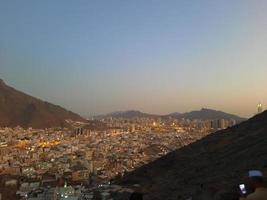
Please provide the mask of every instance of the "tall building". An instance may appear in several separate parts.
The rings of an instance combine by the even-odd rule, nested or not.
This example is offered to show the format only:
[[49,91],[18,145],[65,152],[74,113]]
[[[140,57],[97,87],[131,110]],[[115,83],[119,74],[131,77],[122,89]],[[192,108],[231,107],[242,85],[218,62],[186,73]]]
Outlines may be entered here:
[[219,129],[218,128],[218,120],[212,120],[211,123],[211,128],[215,130]]
[[131,127],[131,132],[135,132],[135,124],[132,124]]
[[260,102],[257,106],[257,108],[258,114],[262,112],[263,111],[262,104]]

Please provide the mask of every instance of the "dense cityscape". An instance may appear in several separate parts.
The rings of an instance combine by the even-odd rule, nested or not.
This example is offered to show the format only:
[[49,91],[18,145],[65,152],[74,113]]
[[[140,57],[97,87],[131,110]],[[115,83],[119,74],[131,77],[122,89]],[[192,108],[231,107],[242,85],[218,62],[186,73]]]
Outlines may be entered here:
[[117,0],[96,1],[88,0],[47,0],[43,1],[29,0],[0,0],[0,200],[252,200],[267,200],[267,94],[266,90],[267,80],[267,1],[240,0],[232,1],[216,1],[210,0],[198,1],[178,0],[174,1],[150,0],[133,1]]
[[[87,199],[86,194],[92,199],[98,195],[91,191],[100,191],[99,185],[108,184],[108,187],[118,187],[112,192],[118,194],[117,190],[122,190],[120,186],[114,186],[112,182],[117,178],[174,150],[189,144],[217,130],[226,128],[235,124],[235,120],[187,120],[185,119],[179,120],[171,118],[165,119],[159,118],[155,119],[151,118],[138,118],[130,119],[109,117],[100,120],[106,127],[101,130],[90,130],[86,128],[86,124],[69,121],[73,128],[57,129],[53,128],[49,129],[42,129],[2,128],[1,130],[0,157],[1,187],[6,189],[16,190],[17,199],[43,200],[48,199]],[[111,193],[102,192],[105,196]]]

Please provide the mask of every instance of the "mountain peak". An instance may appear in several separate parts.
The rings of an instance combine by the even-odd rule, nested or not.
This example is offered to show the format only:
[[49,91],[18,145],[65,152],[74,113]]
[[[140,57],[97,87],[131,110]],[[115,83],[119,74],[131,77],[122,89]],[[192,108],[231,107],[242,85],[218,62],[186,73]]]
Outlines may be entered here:
[[161,115],[157,115],[146,113],[144,113],[138,110],[127,110],[125,111],[119,111],[110,113],[106,115],[98,116],[96,117],[101,118],[109,117],[120,118],[131,118],[142,117],[146,117],[155,118],[160,116]]
[[5,85],[5,81],[4,83],[3,79],[0,78],[0,83],[1,85]]
[[207,108],[203,108],[199,111],[215,111],[215,110]]
[[245,119],[238,116],[220,111],[215,110],[207,108],[202,108],[202,109],[184,113],[174,112],[167,115],[160,115],[154,114],[144,113],[138,110],[130,110],[114,112],[113,112],[106,115],[95,116],[98,118],[112,117],[117,118],[128,118],[143,117],[147,118],[170,117],[180,119],[185,118],[183,119],[198,120],[214,120],[221,119],[230,120],[235,120],[238,122],[244,121]]
[[239,122],[244,121],[245,119],[238,116],[220,111],[207,108],[203,108],[199,110],[196,110],[189,112],[177,115],[172,115],[173,117],[182,119],[180,118],[195,120],[195,119],[202,120],[208,120],[225,119],[229,120],[231,119],[235,120]]
[[5,84],[1,78],[0,80],[0,116],[0,127],[11,127],[20,126],[25,128],[29,127],[38,128],[61,127],[66,125],[66,120],[81,121],[86,121],[82,117],[61,107],[41,100],[28,95],[13,88]]

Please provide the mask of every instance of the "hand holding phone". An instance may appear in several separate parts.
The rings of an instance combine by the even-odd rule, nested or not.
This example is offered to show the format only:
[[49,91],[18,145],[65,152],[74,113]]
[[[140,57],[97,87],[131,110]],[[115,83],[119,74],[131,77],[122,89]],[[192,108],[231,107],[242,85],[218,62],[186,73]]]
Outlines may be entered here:
[[239,186],[240,190],[243,195],[247,194],[246,187],[245,189],[245,184],[240,184]]

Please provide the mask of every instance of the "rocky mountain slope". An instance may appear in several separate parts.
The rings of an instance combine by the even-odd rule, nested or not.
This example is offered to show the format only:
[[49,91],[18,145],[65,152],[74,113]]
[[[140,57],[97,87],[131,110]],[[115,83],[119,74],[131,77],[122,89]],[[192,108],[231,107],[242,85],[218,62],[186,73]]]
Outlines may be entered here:
[[76,121],[85,121],[82,117],[76,114],[61,107],[41,100],[28,95],[13,88],[4,83],[1,79],[0,82],[0,126],[3,127],[7,126],[9,127],[20,126],[25,128],[30,127],[37,128],[60,127],[65,126],[65,120],[69,119]]
[[238,125],[212,134],[194,143],[170,153],[163,157],[128,174],[118,181],[120,184],[140,184],[146,200],[180,200],[187,199],[191,197],[195,200],[207,200],[211,199],[222,200],[231,200],[238,199],[238,184],[242,183],[246,174],[249,169],[259,169],[267,172],[267,111],[264,112]]

